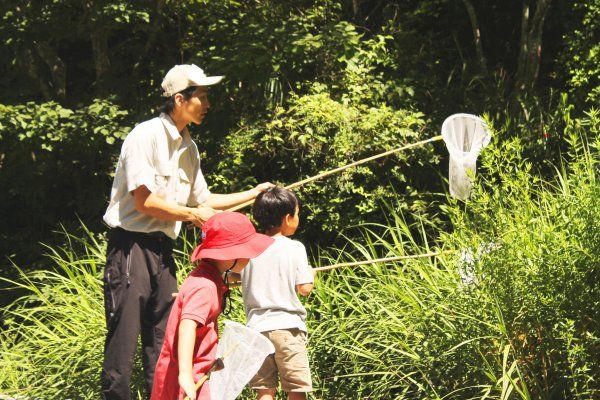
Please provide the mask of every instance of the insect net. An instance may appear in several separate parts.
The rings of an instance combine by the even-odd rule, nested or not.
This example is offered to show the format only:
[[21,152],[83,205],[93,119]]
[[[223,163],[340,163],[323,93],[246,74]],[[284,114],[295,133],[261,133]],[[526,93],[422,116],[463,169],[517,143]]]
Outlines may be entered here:
[[469,197],[471,192],[473,183],[471,178],[475,175],[477,158],[481,150],[489,144],[491,136],[485,122],[479,117],[469,114],[454,114],[449,117],[443,122],[442,129],[442,136],[450,155],[449,166],[449,184],[450,194],[458,199],[465,200]]
[[217,352],[217,357],[222,359],[225,367],[221,370],[213,372],[209,380],[211,400],[234,400],[242,391],[245,386],[261,367],[265,358],[275,351],[273,344],[259,332],[238,323],[226,320],[224,321],[225,327],[219,341]]

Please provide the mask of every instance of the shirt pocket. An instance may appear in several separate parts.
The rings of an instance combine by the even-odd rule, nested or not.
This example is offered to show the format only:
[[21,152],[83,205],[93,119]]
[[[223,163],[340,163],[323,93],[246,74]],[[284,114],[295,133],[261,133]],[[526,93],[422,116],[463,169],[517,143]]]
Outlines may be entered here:
[[181,205],[187,205],[190,194],[191,188],[191,182],[189,178],[187,173],[183,169],[179,168],[178,172],[178,176],[179,182],[178,180],[177,197],[177,203]]
[[160,163],[156,165],[155,172],[155,184],[156,190],[155,194],[159,197],[166,200],[168,193],[168,187],[171,176],[170,166],[166,163]]

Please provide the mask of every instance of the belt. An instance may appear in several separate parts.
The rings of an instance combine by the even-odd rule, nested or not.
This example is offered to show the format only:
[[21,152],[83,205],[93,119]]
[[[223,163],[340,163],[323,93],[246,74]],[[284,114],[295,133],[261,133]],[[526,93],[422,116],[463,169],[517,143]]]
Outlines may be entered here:
[[146,238],[149,238],[165,240],[173,240],[167,235],[161,231],[145,232],[129,231],[124,229],[120,227],[113,228],[117,233],[140,237]]

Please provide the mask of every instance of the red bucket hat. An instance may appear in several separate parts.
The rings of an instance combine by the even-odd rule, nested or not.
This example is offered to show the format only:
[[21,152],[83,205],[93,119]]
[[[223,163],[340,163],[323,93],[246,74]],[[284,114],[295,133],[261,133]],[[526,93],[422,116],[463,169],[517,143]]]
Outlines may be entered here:
[[251,221],[243,214],[236,212],[221,212],[213,216],[204,223],[202,227],[202,232],[203,242],[192,252],[191,259],[192,262],[205,258],[220,260],[231,260],[241,258],[253,258],[259,255],[274,242],[274,239],[265,235],[257,233]]

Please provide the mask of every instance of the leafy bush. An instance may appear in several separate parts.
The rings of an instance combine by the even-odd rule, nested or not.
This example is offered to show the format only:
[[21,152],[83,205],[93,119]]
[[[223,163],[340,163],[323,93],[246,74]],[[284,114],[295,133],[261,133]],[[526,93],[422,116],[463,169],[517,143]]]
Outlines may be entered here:
[[[257,177],[288,184],[372,155],[429,137],[423,130],[425,122],[421,113],[394,109],[382,104],[373,108],[361,102],[334,98],[323,85],[316,85],[313,93],[304,96],[292,95],[289,105],[277,108],[270,118],[246,125],[228,136],[221,151],[223,155],[212,177],[212,182],[216,182],[227,191],[229,182],[240,182],[240,177]],[[346,227],[367,219],[378,219],[381,215],[378,203],[397,197],[397,193],[406,193],[402,198],[403,207],[424,208],[424,203],[419,202],[415,188],[422,189],[436,184],[423,178],[428,172],[425,167],[438,161],[432,146],[423,146],[382,159],[306,185],[297,190],[304,201],[303,215],[308,227],[303,234],[324,245]],[[254,184],[254,178],[249,178],[246,185]]]
[[128,113],[107,101],[97,101],[86,106],[71,110],[53,102],[40,104],[31,103],[13,106],[0,105],[0,184],[4,189],[0,194],[0,218],[3,222],[0,232],[0,254],[7,255],[22,252],[40,253],[36,241],[47,237],[49,231],[56,228],[59,222],[73,221],[78,216],[84,220],[95,220],[92,226],[99,226],[99,217],[106,206],[106,199],[110,191],[111,176],[122,139],[130,131],[123,122]]

